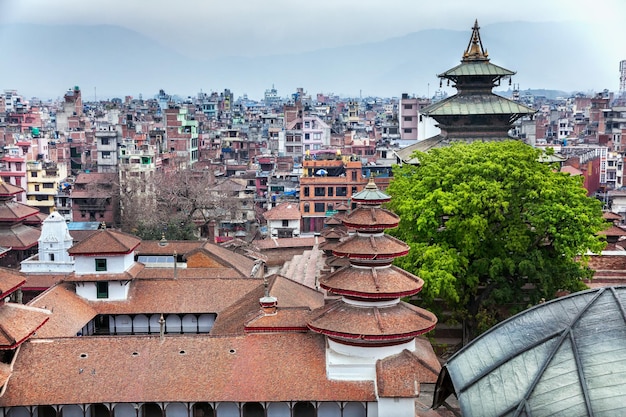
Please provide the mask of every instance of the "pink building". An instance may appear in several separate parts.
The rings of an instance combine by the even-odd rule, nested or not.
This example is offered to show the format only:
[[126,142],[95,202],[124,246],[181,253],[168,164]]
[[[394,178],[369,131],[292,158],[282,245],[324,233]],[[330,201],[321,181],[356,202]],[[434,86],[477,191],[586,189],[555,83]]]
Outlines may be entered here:
[[411,97],[404,92],[400,101],[399,110],[399,116],[400,136],[401,140],[418,140],[418,108],[419,110],[418,99],[415,97]]
[[[26,159],[23,151],[21,147],[14,145],[9,145],[5,147],[5,155],[0,160],[0,177],[4,183],[19,187],[25,190],[27,186],[26,171]],[[17,201],[26,204],[26,197],[24,193],[21,193],[16,196]]]

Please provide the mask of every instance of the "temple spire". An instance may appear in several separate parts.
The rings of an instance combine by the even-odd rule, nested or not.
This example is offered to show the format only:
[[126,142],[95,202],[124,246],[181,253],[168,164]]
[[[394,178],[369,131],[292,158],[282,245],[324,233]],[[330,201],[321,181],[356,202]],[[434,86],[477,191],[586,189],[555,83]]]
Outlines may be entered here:
[[476,19],[473,27],[473,31],[467,48],[463,55],[462,62],[475,61],[489,61],[488,52],[483,47],[479,31],[480,27],[479,28],[478,23]]

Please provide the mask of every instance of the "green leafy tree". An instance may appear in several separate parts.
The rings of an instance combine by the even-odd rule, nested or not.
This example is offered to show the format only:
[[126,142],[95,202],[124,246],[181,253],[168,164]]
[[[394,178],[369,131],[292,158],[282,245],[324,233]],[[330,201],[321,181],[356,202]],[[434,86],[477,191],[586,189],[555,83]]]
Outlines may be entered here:
[[394,168],[394,178],[387,191],[392,197],[388,207],[401,217],[400,226],[390,233],[410,244],[411,250],[408,255],[397,260],[398,265],[424,279],[423,302],[435,310],[443,302],[464,325],[466,337],[470,340],[497,322],[531,305],[554,298],[558,290],[575,291],[585,288],[582,279],[590,278],[593,272],[585,266],[585,253],[601,251],[606,243],[595,234],[606,227],[598,200],[588,197],[582,185],[582,178],[558,172],[555,166],[539,162],[541,152],[518,141],[460,144],[416,154],[420,162],[419,166],[405,165]]

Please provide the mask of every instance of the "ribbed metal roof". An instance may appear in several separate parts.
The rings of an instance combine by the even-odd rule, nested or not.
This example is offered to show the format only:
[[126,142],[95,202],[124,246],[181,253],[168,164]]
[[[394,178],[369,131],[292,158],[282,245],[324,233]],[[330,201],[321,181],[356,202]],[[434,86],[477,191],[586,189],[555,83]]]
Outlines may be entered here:
[[441,78],[456,78],[460,76],[501,76],[501,77],[514,75],[516,72],[512,71],[491,63],[488,61],[479,61],[475,62],[463,62],[455,67],[437,76]]
[[505,114],[534,114],[536,110],[500,96],[493,94],[472,94],[464,95],[458,94],[428,106],[420,111],[427,116],[454,115],[472,115]]
[[626,416],[626,292],[626,287],[608,287],[577,293],[533,307],[501,323],[476,339],[456,354],[444,365],[435,391],[435,405],[442,403],[450,392],[456,393],[464,417],[516,416],[531,417],[560,415],[569,417],[582,416]]

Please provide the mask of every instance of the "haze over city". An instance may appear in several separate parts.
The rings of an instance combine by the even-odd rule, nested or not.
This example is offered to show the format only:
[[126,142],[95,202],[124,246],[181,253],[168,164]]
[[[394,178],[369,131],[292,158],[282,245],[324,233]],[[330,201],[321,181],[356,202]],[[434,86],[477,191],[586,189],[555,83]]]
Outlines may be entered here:
[[437,88],[436,74],[460,59],[459,39],[465,39],[476,18],[482,27],[483,41],[495,63],[507,66],[520,74],[512,80],[525,88],[560,89],[566,91],[617,90],[618,66],[623,50],[615,47],[615,40],[625,38],[626,30],[620,22],[626,14],[626,4],[618,0],[605,1],[597,8],[581,1],[528,1],[512,7],[497,1],[468,2],[447,0],[428,4],[403,0],[380,2],[367,0],[300,2],[273,0],[262,2],[230,1],[92,1],[64,0],[52,2],[41,0],[7,0],[0,3],[0,40],[6,47],[0,77],[0,88],[16,88],[28,95],[58,97],[69,87],[79,84],[87,91],[99,90],[101,96],[153,94],[163,87],[173,94],[192,95],[201,90],[232,89],[238,96],[245,93],[258,99],[273,84],[285,96],[298,87],[347,95],[398,95],[405,91],[425,96]]

